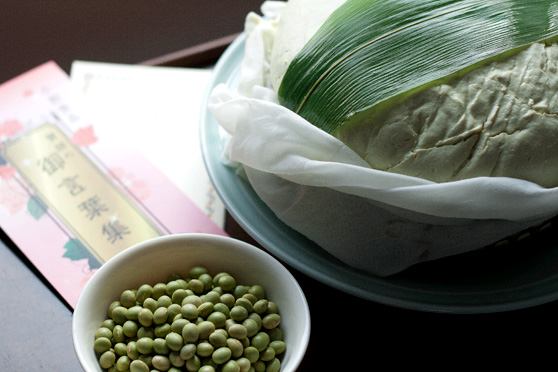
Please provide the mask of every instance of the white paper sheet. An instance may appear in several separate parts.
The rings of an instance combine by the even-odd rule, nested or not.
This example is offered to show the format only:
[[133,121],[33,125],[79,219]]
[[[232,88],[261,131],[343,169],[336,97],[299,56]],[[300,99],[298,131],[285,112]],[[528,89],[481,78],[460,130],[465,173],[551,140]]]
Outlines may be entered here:
[[81,91],[85,99],[80,110],[94,122],[97,133],[103,139],[106,146],[117,148],[128,148],[140,152],[166,175],[190,198],[221,227],[224,225],[225,207],[214,191],[204,166],[199,141],[199,115],[203,95],[212,73],[211,69],[181,68],[117,64],[86,61],[75,61],[72,66],[71,75],[72,82],[77,90]]

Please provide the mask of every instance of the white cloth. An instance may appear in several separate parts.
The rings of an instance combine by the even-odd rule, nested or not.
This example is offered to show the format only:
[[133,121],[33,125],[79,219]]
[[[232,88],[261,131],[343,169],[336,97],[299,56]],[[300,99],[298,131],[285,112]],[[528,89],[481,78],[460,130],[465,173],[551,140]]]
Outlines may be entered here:
[[218,122],[231,136],[225,155],[230,160],[242,164],[254,189],[283,222],[314,241],[329,253],[351,266],[379,276],[394,274],[416,263],[452,255],[483,247],[552,217],[558,213],[558,188],[547,189],[529,182],[507,178],[478,178],[446,183],[436,183],[417,178],[372,169],[365,161],[340,141],[278,104],[277,96],[269,87],[268,74],[269,58],[274,32],[283,3],[267,1],[262,8],[264,17],[251,14],[247,17],[245,55],[239,77],[239,87],[219,85],[214,88],[209,101],[209,108]]

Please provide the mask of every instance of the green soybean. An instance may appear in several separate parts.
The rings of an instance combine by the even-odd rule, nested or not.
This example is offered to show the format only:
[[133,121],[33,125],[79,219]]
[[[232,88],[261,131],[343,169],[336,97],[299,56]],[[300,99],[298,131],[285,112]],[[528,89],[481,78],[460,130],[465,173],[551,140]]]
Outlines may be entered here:
[[250,300],[244,297],[240,297],[242,298],[238,298],[235,302],[235,306],[240,306],[244,307],[247,311],[249,313],[253,312],[253,305],[251,301],[250,303]]
[[126,318],[129,320],[138,320],[138,316],[139,312],[142,308],[141,306],[137,305],[129,307],[126,311]]
[[222,347],[227,345],[227,335],[226,335],[221,332],[214,331],[209,337],[209,342],[215,347]]
[[181,314],[181,305],[176,303],[173,303],[167,307],[168,318],[167,316],[168,321],[172,322],[176,316],[176,315]]
[[247,293],[242,296],[242,298],[248,300],[253,306],[258,300],[258,298],[252,294],[251,293]]
[[153,355],[151,354],[140,354],[137,360],[141,361],[147,365],[149,367],[153,366],[152,365],[152,361]]
[[126,355],[133,360],[139,359],[138,358],[140,354],[138,350],[137,351],[137,346],[135,341],[129,341],[127,345],[127,353]]
[[195,279],[199,277],[200,275],[208,273],[208,269],[202,266],[193,266],[189,271],[189,275],[190,277]]
[[262,314],[266,312],[268,308],[268,300],[264,299],[259,299],[253,306],[254,313],[255,312],[259,314]]
[[157,308],[157,301],[153,298],[150,297],[145,300],[144,299],[143,306],[145,309],[149,309],[153,314]]
[[126,355],[119,357],[116,362],[116,369],[119,371],[123,372],[129,370],[130,365],[131,363],[131,359]]
[[248,293],[249,293],[249,287],[244,285],[237,285],[233,290],[233,294],[237,299]]
[[159,325],[154,328],[154,333],[155,337],[162,338],[166,337],[170,332],[171,334],[171,325],[168,323],[164,323]]
[[231,337],[241,340],[246,338],[247,336],[247,328],[240,324],[234,324],[229,327],[228,332]]
[[181,304],[183,306],[187,304],[192,304],[196,306],[196,307],[200,306],[203,302],[203,300],[198,296],[194,294],[190,295],[189,295],[185,298],[183,300]]
[[266,367],[267,369],[266,363],[261,360],[255,361],[252,365],[255,371],[256,372],[266,372]]
[[271,361],[274,357],[275,359],[276,352],[274,351],[276,350],[271,347],[266,347],[260,354],[260,359],[264,361]]
[[180,289],[175,290],[172,295],[171,299],[173,303],[181,305],[183,300],[188,296],[188,293],[186,289],[184,289],[180,288]]
[[177,290],[179,289],[183,289],[181,284],[177,281],[175,280],[171,280],[173,281],[169,281],[166,286],[165,291],[168,296],[172,298],[172,294]]
[[278,355],[284,353],[286,350],[286,343],[282,341],[276,340],[270,342],[269,347],[273,348],[275,351],[276,355]]
[[138,316],[138,320],[141,325],[145,327],[148,327],[152,325],[153,321],[153,313],[150,309],[144,308],[143,308],[139,311]]
[[102,326],[103,327],[98,328],[95,333],[95,339],[96,339],[100,337],[111,338],[112,336],[112,328],[110,329],[106,327]]
[[195,294],[199,294],[203,293],[204,289],[204,284],[201,280],[197,279],[193,279],[188,282],[188,288],[194,292]]
[[111,340],[109,338],[105,337],[98,337],[94,342],[94,348],[95,352],[100,353],[104,353],[104,352],[109,350],[112,346]]
[[190,343],[183,346],[180,352],[180,356],[183,360],[187,360],[191,358],[196,354],[197,348],[196,344],[192,343]]
[[143,303],[146,299],[151,297],[153,293],[153,287],[148,284],[144,284],[139,287],[137,292],[136,295],[136,301],[141,304],[143,304]]
[[216,370],[213,366],[209,365],[204,365],[197,371],[200,372],[216,372]]
[[123,291],[120,297],[120,302],[122,306],[128,308],[133,306],[136,305],[136,295],[134,291],[130,290],[126,290],[124,291]]
[[155,355],[152,360],[152,366],[157,369],[161,371],[167,371],[171,366],[170,361],[168,357],[163,355]]
[[269,362],[267,363],[265,372],[277,372],[280,370],[281,364],[279,359],[278,358],[274,358]]
[[183,329],[185,325],[190,323],[190,321],[186,319],[182,318],[180,318],[174,320],[171,325],[171,331],[177,333],[182,334]]
[[253,295],[259,300],[263,299],[267,296],[266,295],[264,288],[260,285],[252,285],[249,290],[249,293]]
[[213,312],[214,308],[214,306],[212,302],[203,302],[198,308],[198,316],[205,318]]
[[259,328],[263,327],[262,326],[262,318],[259,314],[255,313],[251,313],[250,315],[249,313],[248,319],[252,319],[253,320],[257,323]]
[[281,319],[280,315],[276,313],[272,313],[265,316],[262,320],[262,326],[267,329],[271,329],[275,328],[280,324],[281,320]]
[[240,372],[240,367],[237,361],[233,360],[229,360],[228,362],[224,364],[221,370],[221,372]]
[[99,359],[99,364],[100,362],[101,367],[107,369],[114,365],[114,364],[116,360],[116,356],[114,352],[109,350],[102,353]]
[[169,349],[174,351],[178,351],[182,349],[184,342],[183,338],[180,334],[171,332],[171,333],[167,334],[165,338],[165,340]]
[[147,337],[152,339],[155,337],[153,328],[149,327],[143,327],[143,326],[138,329],[137,336],[138,340],[140,338]]
[[226,272],[218,272],[213,278],[213,283],[216,288],[219,285],[218,282],[221,277],[225,275],[230,275]]
[[149,366],[144,362],[140,360],[135,360],[130,363],[130,372],[149,372]]
[[159,308],[164,307],[166,308],[172,304],[172,299],[168,295],[164,294],[158,298],[157,301],[157,305]]
[[207,320],[213,323],[214,324],[216,328],[221,328],[225,326],[227,318],[227,315],[223,313],[218,311],[215,311],[208,315]]
[[158,283],[153,286],[153,290],[152,297],[156,300],[162,296],[166,294],[166,283]]
[[270,336],[270,340],[273,341],[282,341],[283,339],[283,333],[281,329],[282,328],[277,327],[267,331],[268,335]]
[[219,364],[223,364],[225,363],[231,358],[232,354],[231,350],[227,347],[223,347],[216,349],[212,355],[211,359],[216,363]]
[[190,371],[194,371],[194,372],[199,370],[201,366],[201,362],[200,358],[196,355],[194,355],[194,356],[186,361],[185,365],[187,370]]
[[236,360],[239,366],[239,372],[248,372],[251,366],[251,362],[245,357],[241,357]]
[[153,349],[156,353],[164,355],[170,353],[170,350],[167,345],[165,339],[161,338],[155,338],[153,341]]
[[[215,311],[213,312],[218,312],[223,313],[223,314],[225,317],[226,318],[230,316],[230,309],[225,303],[219,302],[215,304],[214,305],[213,310]],[[212,314],[208,315],[211,316]]]
[[122,327],[124,335],[129,338],[133,338],[137,336],[138,326],[136,322],[129,320],[124,323]]
[[113,348],[115,352],[115,354],[119,356],[126,355],[127,353],[127,346],[125,343],[121,342],[117,343],[115,343]]
[[228,340],[227,338],[227,346],[231,351],[233,357],[236,358],[243,356],[244,346],[239,340],[233,338],[229,338]]
[[229,309],[233,307],[235,302],[235,299],[233,295],[229,293],[224,293],[226,294],[222,294],[220,298],[221,303],[225,304]]
[[106,328],[112,331],[114,327],[116,324],[113,320],[109,318],[109,319],[104,320],[101,326],[101,327]]
[[172,351],[169,355],[168,357],[172,367],[177,367],[179,368],[185,365],[185,360],[180,357],[180,352],[176,351]]
[[270,338],[268,334],[264,332],[259,332],[252,338],[251,342],[251,346],[255,347],[260,353],[266,349],[270,342]]
[[139,353],[144,354],[149,354],[153,352],[153,346],[154,342],[153,339],[147,337],[143,337],[143,338],[138,339],[136,343],[136,348]]
[[218,279],[218,286],[220,287],[226,292],[233,291],[236,286],[236,280],[231,275],[225,274]]
[[191,320],[198,318],[199,314],[199,310],[197,306],[193,304],[189,303],[187,303],[181,307],[181,313],[184,318]]
[[109,318],[112,318],[112,312],[116,307],[121,306],[121,305],[120,301],[113,301],[109,306],[109,308],[107,314]]
[[208,292],[203,296],[203,302],[209,302],[213,304],[214,305],[218,304],[220,301],[220,299],[221,295],[216,291],[212,290]]
[[212,322],[208,321],[203,321],[198,324],[199,336],[199,338],[204,340],[209,338],[210,334],[212,334],[216,329],[215,325]]
[[207,273],[203,273],[196,279],[199,280],[203,285],[203,291],[207,292],[211,290],[213,285],[213,278]]
[[279,311],[278,307],[276,303],[272,301],[268,301],[268,307],[267,311],[268,313],[277,314]]
[[249,360],[251,364],[252,363],[255,363],[260,358],[260,354],[258,350],[254,347],[253,346],[249,346],[244,349],[243,356]]
[[162,324],[166,322],[168,318],[168,308],[166,307],[160,307],[156,309],[156,310],[153,314],[153,322],[156,324]]
[[213,345],[209,342],[207,341],[203,341],[198,344],[196,353],[201,357],[208,357],[212,355],[215,349]]
[[236,321],[240,321],[240,322],[244,320],[248,317],[249,314],[247,309],[242,306],[236,306],[236,305],[231,309],[230,314],[231,319],[235,320]]
[[125,333],[124,335],[123,329],[121,325],[116,325],[113,330],[113,338],[114,342],[124,342],[126,338]]
[[242,322],[242,324],[245,328],[247,333],[247,337],[251,337],[258,333],[260,329],[259,325],[258,324],[255,320],[248,318]]
[[122,324],[127,320],[126,314],[127,308],[126,308],[122,306],[117,306],[112,310],[111,315],[111,317],[117,325],[118,324]]

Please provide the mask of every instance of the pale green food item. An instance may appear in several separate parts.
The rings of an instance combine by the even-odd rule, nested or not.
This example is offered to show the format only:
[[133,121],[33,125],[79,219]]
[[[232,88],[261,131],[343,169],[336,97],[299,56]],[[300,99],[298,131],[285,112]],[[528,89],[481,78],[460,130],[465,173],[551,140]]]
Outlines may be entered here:
[[440,182],[483,176],[503,176],[525,179],[547,187],[558,186],[558,149],[555,145],[558,135],[558,45],[535,44],[506,61],[492,63],[469,73],[461,79],[426,90],[406,101],[384,115],[381,120],[373,125],[362,125],[342,127],[334,134],[358,153],[374,168],[428,179]]
[[[140,286],[137,290],[127,290],[122,293],[120,300],[112,303],[107,313],[109,318],[102,323],[95,333],[94,349],[98,356],[100,365],[106,370],[140,372],[153,370],[174,372],[179,371],[197,371],[246,372],[260,368],[276,368],[275,358],[284,353],[286,348],[279,344],[274,347],[271,340],[277,338],[277,328],[265,330],[263,316],[278,316],[276,305],[265,298],[265,292],[261,286],[237,285],[235,277],[227,273],[221,273],[217,279],[211,277],[205,268],[199,267],[191,270],[197,277],[186,280],[175,274],[169,276],[169,282]],[[258,302],[267,306],[260,306],[261,316],[254,312],[254,305]],[[196,292],[186,289],[193,280]],[[250,344],[253,340],[262,353]],[[135,297],[135,302],[130,299]]]
[[[372,168],[442,182],[485,176],[511,177],[530,181],[545,187],[558,187],[558,147],[554,145],[558,140],[558,44],[535,43],[511,57],[477,68],[461,77],[421,91],[372,119],[362,118],[348,125],[343,125],[332,133],[362,157]],[[332,12],[345,1],[339,0],[290,0],[279,24],[271,60],[270,74],[273,86],[277,91],[283,75],[290,62]]]

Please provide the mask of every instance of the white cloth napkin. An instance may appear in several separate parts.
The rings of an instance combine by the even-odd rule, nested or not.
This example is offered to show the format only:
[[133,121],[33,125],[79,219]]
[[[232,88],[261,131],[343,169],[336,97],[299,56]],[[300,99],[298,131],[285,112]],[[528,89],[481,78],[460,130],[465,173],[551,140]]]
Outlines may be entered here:
[[253,13],[247,15],[245,53],[236,87],[221,85],[215,87],[210,97],[209,108],[218,122],[231,136],[224,156],[242,165],[255,191],[283,222],[292,227],[350,266],[378,276],[391,275],[417,263],[465,252],[485,246],[541,222],[558,214],[558,188],[548,189],[518,179],[485,177],[445,183],[436,183],[417,178],[372,169],[365,161],[340,141],[310,124],[304,119],[278,104],[276,93],[268,87],[269,59],[277,22],[284,2],[267,1],[262,6],[263,18]]

